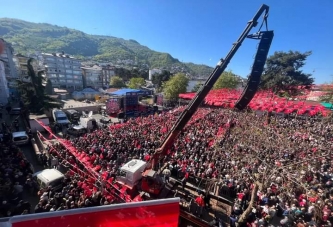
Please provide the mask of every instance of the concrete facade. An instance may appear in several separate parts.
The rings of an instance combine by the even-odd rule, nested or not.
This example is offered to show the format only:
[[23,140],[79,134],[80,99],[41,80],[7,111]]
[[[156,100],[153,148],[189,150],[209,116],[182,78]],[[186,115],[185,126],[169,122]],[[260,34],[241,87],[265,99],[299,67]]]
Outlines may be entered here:
[[5,105],[8,103],[9,93],[8,85],[5,73],[5,66],[4,62],[0,60],[0,104]]
[[3,53],[0,56],[0,61],[1,59],[4,63],[5,70],[5,74],[8,84],[8,88],[10,93],[13,92],[13,93],[17,92],[17,81],[18,77],[16,69],[16,66],[13,59],[14,55],[13,57],[14,50],[11,44],[0,38],[3,42],[5,44],[5,48]]
[[[16,54],[14,57],[14,61],[16,65],[18,77],[21,81],[26,82],[31,82],[31,78],[29,77],[28,72],[27,63],[30,58],[30,57],[25,56],[20,54]],[[33,60],[32,63],[33,68],[37,73],[38,67],[37,61]]]
[[109,85],[111,77],[115,75],[114,70],[114,68],[110,66],[101,66],[95,65],[91,67],[82,67],[83,82],[83,86],[86,87],[91,87],[97,90],[101,88],[109,88]]
[[64,53],[51,53],[53,54],[46,53],[42,53],[44,67],[45,67],[46,78],[51,80],[53,88],[57,88],[73,90],[81,90],[83,87],[83,81],[81,67],[81,63],[79,60],[72,57]]

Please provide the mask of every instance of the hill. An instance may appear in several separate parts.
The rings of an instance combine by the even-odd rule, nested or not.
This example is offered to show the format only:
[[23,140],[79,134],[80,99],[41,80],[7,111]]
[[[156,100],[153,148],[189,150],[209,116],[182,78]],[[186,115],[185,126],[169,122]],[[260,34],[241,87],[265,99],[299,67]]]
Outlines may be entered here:
[[213,68],[203,65],[198,65],[191,63],[183,63],[178,60],[167,53],[163,53],[152,50],[134,40],[127,40],[110,36],[90,35],[77,30],[44,23],[33,23],[16,19],[4,18],[0,18],[0,36],[13,45],[15,52],[25,54],[36,51],[46,52],[50,53],[64,51],[69,54],[84,60],[96,62],[107,62],[115,65],[124,64],[134,66],[141,68],[162,68],[176,72],[184,72],[189,73],[194,76],[207,76],[212,72]]

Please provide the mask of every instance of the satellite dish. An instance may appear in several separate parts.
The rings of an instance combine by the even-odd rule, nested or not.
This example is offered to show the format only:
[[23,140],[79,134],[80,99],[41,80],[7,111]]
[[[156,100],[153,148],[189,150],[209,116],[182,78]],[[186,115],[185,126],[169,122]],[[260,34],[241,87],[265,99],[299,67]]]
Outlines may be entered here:
[[88,115],[89,119],[93,114],[93,111],[90,111]]

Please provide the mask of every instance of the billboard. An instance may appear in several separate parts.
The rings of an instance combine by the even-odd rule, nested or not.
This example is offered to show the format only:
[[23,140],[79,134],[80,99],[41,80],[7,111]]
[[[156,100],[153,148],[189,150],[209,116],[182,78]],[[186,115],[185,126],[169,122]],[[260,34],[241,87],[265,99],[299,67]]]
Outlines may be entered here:
[[117,227],[178,227],[179,211],[179,198],[172,198],[170,199],[166,199],[138,202],[102,206],[61,211],[50,212],[17,216],[10,218],[8,222],[4,222],[0,223],[0,227],[28,227],[26,226],[40,227]]
[[106,113],[109,114],[118,113],[121,108],[121,98],[115,97],[116,98],[111,98],[107,101],[106,106]]

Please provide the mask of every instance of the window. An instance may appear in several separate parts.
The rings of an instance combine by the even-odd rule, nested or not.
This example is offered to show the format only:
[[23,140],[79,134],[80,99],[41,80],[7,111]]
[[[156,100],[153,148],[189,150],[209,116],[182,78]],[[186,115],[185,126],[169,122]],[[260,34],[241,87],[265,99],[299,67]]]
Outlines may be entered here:
[[66,73],[72,73],[73,71],[69,69],[66,69]]
[[66,83],[66,80],[64,79],[59,79],[59,83]]
[[67,80],[67,83],[73,83],[73,80]]
[[59,78],[65,78],[65,75],[61,74],[59,74]]
[[49,77],[52,78],[57,78],[57,74],[49,74]]
[[73,78],[76,79],[81,79],[83,77],[76,75],[74,75]]
[[29,138],[26,136],[22,136],[18,137],[14,137],[13,140],[14,142],[23,141],[27,140]]
[[73,76],[71,75],[66,75],[66,78],[69,79],[73,79]]

